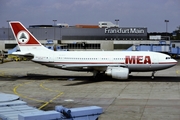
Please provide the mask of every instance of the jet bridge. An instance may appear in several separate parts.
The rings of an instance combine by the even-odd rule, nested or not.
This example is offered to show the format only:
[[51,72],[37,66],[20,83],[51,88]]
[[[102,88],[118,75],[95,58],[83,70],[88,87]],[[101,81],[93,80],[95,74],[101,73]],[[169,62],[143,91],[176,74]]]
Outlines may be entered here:
[[161,40],[160,39],[159,44],[138,44],[134,45],[127,49],[127,51],[152,51],[166,53],[174,57],[178,57],[180,54],[180,47],[178,46],[180,42],[174,41],[169,41]]

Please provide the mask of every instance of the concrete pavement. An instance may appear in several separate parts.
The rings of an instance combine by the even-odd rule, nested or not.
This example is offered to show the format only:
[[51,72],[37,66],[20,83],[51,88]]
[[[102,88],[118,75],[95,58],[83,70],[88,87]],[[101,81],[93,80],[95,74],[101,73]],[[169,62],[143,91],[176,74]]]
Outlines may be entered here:
[[100,116],[99,120],[119,120],[145,120],[149,119],[162,120],[180,120],[180,68],[179,64],[169,69],[157,72],[153,81],[151,78],[151,72],[143,73],[138,72],[136,73],[132,73],[128,81],[124,81],[114,80],[108,77],[105,77],[95,81],[92,77],[92,73],[87,73],[66,71],[53,68],[49,68],[29,61],[23,61],[21,62],[12,62],[0,64],[0,92],[15,94],[19,95],[22,100],[26,101],[30,105],[34,106],[40,109],[47,110],[54,109],[55,105],[62,105],[65,107],[77,107],[97,105],[104,108],[104,113]]

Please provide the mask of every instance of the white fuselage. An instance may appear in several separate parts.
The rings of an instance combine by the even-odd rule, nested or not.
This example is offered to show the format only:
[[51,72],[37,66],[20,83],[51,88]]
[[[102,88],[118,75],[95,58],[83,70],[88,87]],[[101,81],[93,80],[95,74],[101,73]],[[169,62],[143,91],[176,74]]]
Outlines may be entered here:
[[57,51],[41,52],[35,51],[33,61],[36,62],[52,67],[53,67],[70,70],[85,71],[92,71],[96,70],[101,71],[105,71],[107,68],[107,66],[120,67],[124,67],[128,68],[130,72],[141,71],[155,71],[165,69],[173,66],[178,62],[175,60],[170,58],[170,56],[165,54],[154,52],[150,52],[146,51],[142,52],[138,51],[137,52],[133,51],[86,51]]

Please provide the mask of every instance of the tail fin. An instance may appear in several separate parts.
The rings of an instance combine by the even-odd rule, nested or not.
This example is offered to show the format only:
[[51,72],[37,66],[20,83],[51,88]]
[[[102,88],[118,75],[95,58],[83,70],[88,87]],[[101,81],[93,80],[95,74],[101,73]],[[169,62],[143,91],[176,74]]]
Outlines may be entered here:
[[16,39],[17,44],[18,44],[21,51],[22,52],[32,51],[37,50],[50,50],[46,48],[30,33],[20,22],[16,21],[12,21],[10,22],[9,23],[11,28]]

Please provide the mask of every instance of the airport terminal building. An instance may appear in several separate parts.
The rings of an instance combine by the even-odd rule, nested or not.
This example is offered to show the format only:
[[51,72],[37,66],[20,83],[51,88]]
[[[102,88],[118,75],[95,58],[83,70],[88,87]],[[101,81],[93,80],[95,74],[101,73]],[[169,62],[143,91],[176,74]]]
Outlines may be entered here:
[[[27,29],[39,40],[43,43],[46,43],[47,40],[54,40],[54,43],[63,44],[68,49],[99,49],[108,50],[119,49],[118,46],[118,41],[128,41],[147,40],[147,28],[141,27],[120,27],[100,28],[91,28],[72,26],[68,27],[64,27],[45,25],[34,25],[36,26],[31,26]],[[9,49],[13,48],[16,44],[14,36],[10,28],[0,28],[0,41],[7,40],[9,41],[5,43],[5,49]],[[116,41],[116,43],[114,46],[114,41]],[[121,44],[120,42],[119,45]]]
[[[33,28],[28,28],[29,31],[38,39],[43,40],[47,39],[64,40],[147,40],[147,28],[134,27],[124,28],[82,28],[70,27],[66,28],[54,27],[38,27],[40,28],[35,27]],[[14,37],[11,30],[6,28],[0,28],[0,40],[14,39]]]

